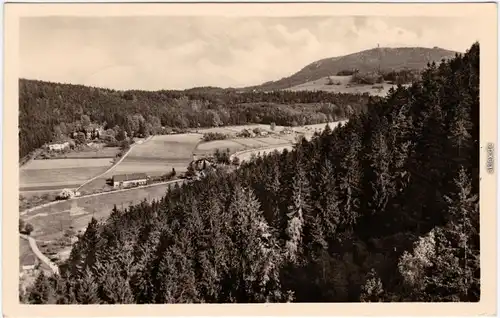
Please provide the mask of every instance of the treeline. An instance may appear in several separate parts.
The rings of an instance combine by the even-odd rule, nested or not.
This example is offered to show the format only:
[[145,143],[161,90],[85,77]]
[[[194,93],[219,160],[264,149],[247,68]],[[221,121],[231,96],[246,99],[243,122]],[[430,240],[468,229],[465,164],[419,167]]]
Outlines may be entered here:
[[480,298],[479,229],[478,195],[479,191],[479,44],[475,43],[468,52],[440,65],[431,64],[422,74],[422,80],[407,88],[399,87],[380,102],[371,102],[366,113],[352,117],[348,123],[332,131],[328,128],[308,142],[303,138],[291,152],[274,153],[243,164],[233,173],[214,171],[201,180],[170,189],[162,201],[140,204],[123,211],[114,209],[107,222],[100,224],[93,219],[84,234],[74,246],[67,262],[61,269],[61,276],[47,277],[40,275],[31,289],[21,300],[30,303],[192,303],[251,302],[462,301],[478,302]]
[[322,92],[240,92],[222,89],[177,91],[119,91],[75,85],[53,83],[21,79],[19,95],[19,154],[21,158],[57,137],[61,133],[68,135],[82,130],[86,122],[96,123],[103,126],[104,130],[119,132],[123,129],[129,137],[141,134],[162,132],[162,127],[179,129],[255,123],[269,124],[273,122],[280,125],[305,124],[313,124],[345,118],[350,112],[357,113],[361,112],[370,98],[366,95],[333,94]]
[[401,85],[406,84],[410,84],[421,79],[421,71],[413,69],[394,70],[384,71],[383,70],[368,72],[359,72],[359,70],[355,69],[353,70],[344,70],[337,73],[338,76],[352,76],[351,82],[358,84],[373,84],[382,83],[386,81],[392,84]]

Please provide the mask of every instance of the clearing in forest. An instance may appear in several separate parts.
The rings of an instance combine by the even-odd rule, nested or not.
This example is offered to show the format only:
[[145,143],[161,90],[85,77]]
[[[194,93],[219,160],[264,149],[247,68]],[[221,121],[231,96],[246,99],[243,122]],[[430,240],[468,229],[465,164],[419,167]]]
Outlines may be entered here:
[[59,202],[55,204],[41,208],[26,214],[22,218],[33,225],[34,230],[30,235],[37,239],[46,241],[58,239],[69,229],[76,231],[84,229],[88,224],[93,216],[98,220],[103,220],[107,218],[115,205],[120,208],[125,208],[131,205],[139,203],[145,199],[150,200],[162,198],[165,194],[168,187],[167,183],[145,188],[133,189],[125,191],[105,193],[100,195],[73,199]]
[[59,189],[67,187],[72,187],[77,186],[92,177],[107,170],[112,164],[112,159],[108,158],[102,158],[98,159],[60,159],[32,160],[26,165],[20,168],[20,191]]
[[106,179],[111,178],[115,175],[121,174],[140,173],[145,173],[149,176],[160,176],[171,172],[173,167],[177,173],[185,172],[189,164],[193,159],[193,152],[198,144],[201,140],[202,134],[189,133],[187,134],[157,135],[152,137],[148,141],[134,145],[132,149],[125,159],[108,172],[99,178],[87,184],[80,189],[82,193],[89,193],[99,189],[105,189],[109,190],[111,188],[106,183]]

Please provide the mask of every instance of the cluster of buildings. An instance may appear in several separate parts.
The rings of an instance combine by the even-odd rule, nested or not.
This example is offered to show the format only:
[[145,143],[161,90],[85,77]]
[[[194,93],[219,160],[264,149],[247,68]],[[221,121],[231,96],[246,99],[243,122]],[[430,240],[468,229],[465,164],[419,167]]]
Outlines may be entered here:
[[86,139],[91,140],[98,138],[102,135],[104,134],[104,130],[102,127],[98,126],[93,126],[95,127],[90,127],[82,130],[80,131],[74,131],[71,136],[74,140],[80,132],[85,134]]
[[[92,127],[72,132],[69,137],[76,140],[79,133],[83,133],[86,140],[92,140],[97,139],[104,135],[104,131],[103,127],[99,126],[92,126]],[[75,145],[74,141],[65,141],[63,142],[54,142],[47,145],[47,150],[54,151],[63,151],[71,148]]]
[[250,138],[266,136],[269,134],[267,131],[258,129],[251,130],[249,129],[244,129],[237,135],[240,137],[246,138]]

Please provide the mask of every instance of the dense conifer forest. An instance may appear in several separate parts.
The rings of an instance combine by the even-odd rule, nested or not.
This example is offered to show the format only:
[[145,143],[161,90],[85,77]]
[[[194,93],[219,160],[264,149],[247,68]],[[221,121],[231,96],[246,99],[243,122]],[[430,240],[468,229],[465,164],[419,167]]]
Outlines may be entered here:
[[120,91],[76,85],[54,83],[21,79],[19,94],[19,157],[23,158],[36,149],[53,140],[59,134],[67,135],[80,129],[85,125],[85,121],[101,124],[106,129],[115,129],[119,127],[127,132],[130,137],[136,116],[141,117],[141,121],[152,131],[158,131],[162,126],[181,129],[230,125],[256,124],[301,125],[322,123],[346,118],[349,114],[362,112],[371,97],[367,95],[335,94],[323,92],[291,92],[285,91],[263,92],[238,92],[233,89],[201,88],[182,91]]
[[[479,44],[475,43],[468,52],[438,65],[432,63],[422,74],[422,79],[408,88],[398,87],[381,100],[371,100],[363,113],[353,114],[347,124],[332,131],[328,129],[310,141],[302,140],[289,152],[270,154],[245,163],[236,172],[215,171],[203,179],[170,189],[162,201],[140,204],[123,211],[115,208],[105,224],[92,220],[84,234],[74,246],[69,259],[58,276],[39,276],[31,290],[21,296],[22,301],[30,303],[91,304],[150,303],[299,302],[480,301],[479,228]],[[98,114],[103,111],[97,107],[92,116],[111,116]],[[111,114],[123,107],[118,104]],[[139,101],[143,93],[135,92]],[[32,88],[36,82],[25,82]]]

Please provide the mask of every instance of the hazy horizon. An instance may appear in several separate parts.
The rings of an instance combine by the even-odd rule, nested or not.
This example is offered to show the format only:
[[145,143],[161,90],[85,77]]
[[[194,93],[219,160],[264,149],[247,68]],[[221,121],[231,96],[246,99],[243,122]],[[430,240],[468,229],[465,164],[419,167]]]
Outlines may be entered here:
[[20,19],[20,77],[30,79],[124,90],[133,89],[143,90],[184,89],[203,86],[228,87],[240,87],[256,85],[290,76],[312,62],[326,58],[341,56],[378,47],[436,47],[464,53],[477,39],[471,27],[472,19],[443,17],[322,17],[271,18],[267,17],[245,18],[207,17],[111,17],[107,18],[59,17],[32,17]]

